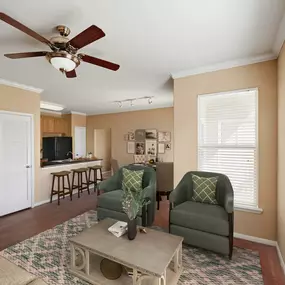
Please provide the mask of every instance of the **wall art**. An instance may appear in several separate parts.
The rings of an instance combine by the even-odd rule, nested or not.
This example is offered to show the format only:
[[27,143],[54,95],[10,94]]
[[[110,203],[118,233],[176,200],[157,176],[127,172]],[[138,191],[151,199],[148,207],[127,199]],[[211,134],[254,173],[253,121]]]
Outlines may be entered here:
[[143,142],[136,142],[135,145],[135,154],[138,155],[144,155],[145,153],[145,143]]
[[145,139],[146,134],[145,129],[139,129],[135,131],[135,140],[139,142],[142,141],[146,140]]
[[148,139],[152,140],[156,140],[157,138],[157,130],[155,129],[148,129],[144,132],[146,132],[145,138]]
[[159,131],[158,134],[158,141],[161,142],[170,142],[171,140],[171,133],[169,132],[163,131]]
[[128,141],[127,144],[127,153],[130,154],[134,154],[135,152],[135,142],[133,141]]
[[155,140],[146,140],[145,143],[146,155],[155,156],[157,155],[157,141]]

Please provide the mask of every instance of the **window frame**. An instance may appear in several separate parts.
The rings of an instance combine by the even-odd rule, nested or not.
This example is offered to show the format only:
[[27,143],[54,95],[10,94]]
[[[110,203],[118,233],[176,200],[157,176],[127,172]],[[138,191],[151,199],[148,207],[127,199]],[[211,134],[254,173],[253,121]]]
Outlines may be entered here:
[[[235,206],[235,210],[242,211],[257,213],[262,213],[263,209],[259,208],[259,92],[258,88],[247,88],[245,89],[240,89],[231,91],[211,93],[205,94],[198,94],[197,97],[197,150],[196,148],[197,169],[200,170],[199,148],[200,146],[200,128],[201,130],[200,121],[200,98],[203,98],[213,96],[224,95],[235,94],[255,91],[255,96],[256,118],[255,116],[256,124],[256,144],[255,148],[256,154],[256,206],[252,206],[242,205]],[[241,149],[246,148],[246,146],[242,147],[236,147],[237,148]]]

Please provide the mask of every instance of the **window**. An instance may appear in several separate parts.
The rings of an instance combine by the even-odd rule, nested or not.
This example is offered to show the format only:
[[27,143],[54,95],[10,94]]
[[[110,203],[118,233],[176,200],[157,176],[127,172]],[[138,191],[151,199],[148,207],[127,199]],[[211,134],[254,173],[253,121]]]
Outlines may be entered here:
[[225,174],[230,178],[234,191],[234,202],[236,207],[253,209],[258,207],[257,184],[257,108],[258,105],[257,100],[257,89],[251,89],[251,90],[222,93],[207,95],[200,95],[198,98],[198,169],[202,171],[218,172]]

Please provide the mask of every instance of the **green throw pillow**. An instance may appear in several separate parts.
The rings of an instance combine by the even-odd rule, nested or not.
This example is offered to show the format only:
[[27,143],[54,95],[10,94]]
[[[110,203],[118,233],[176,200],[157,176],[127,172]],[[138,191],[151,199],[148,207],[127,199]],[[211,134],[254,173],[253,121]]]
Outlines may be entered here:
[[192,174],[193,188],[193,195],[192,200],[196,202],[198,202],[210,204],[218,204],[218,203],[215,197],[216,197],[216,186],[218,179],[218,177],[210,177],[208,178],[204,177],[200,177],[196,175]]
[[123,168],[123,178],[122,187],[124,191],[141,191],[142,189],[142,181],[144,170],[136,170],[136,171]]

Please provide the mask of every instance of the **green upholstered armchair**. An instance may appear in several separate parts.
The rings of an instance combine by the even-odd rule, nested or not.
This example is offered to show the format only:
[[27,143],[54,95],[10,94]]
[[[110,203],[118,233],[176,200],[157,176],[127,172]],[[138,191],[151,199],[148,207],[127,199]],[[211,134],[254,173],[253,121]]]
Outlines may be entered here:
[[123,193],[122,186],[122,182],[123,178],[122,169],[126,168],[130,170],[139,170],[143,169],[144,171],[142,184],[145,198],[150,200],[150,203],[141,210],[138,215],[137,220],[137,225],[147,226],[151,226],[154,220],[156,208],[156,174],[154,169],[150,167],[134,165],[129,165],[121,168],[112,176],[108,180],[102,181],[99,185],[99,190],[103,190],[104,193],[98,196],[97,211],[98,220],[102,220],[107,217],[112,218],[123,221],[127,221],[127,215],[123,212],[122,205],[122,197]]
[[[228,177],[222,174],[216,173],[193,171],[186,173],[178,185],[170,196],[169,229],[170,233],[176,234],[184,237],[184,242],[191,245],[203,248],[224,254],[228,254],[231,260],[232,255],[233,245],[233,191],[231,183]],[[218,201],[218,205],[201,203],[192,201],[193,191],[192,178],[192,174],[202,177],[218,177],[216,188],[216,200]]]

